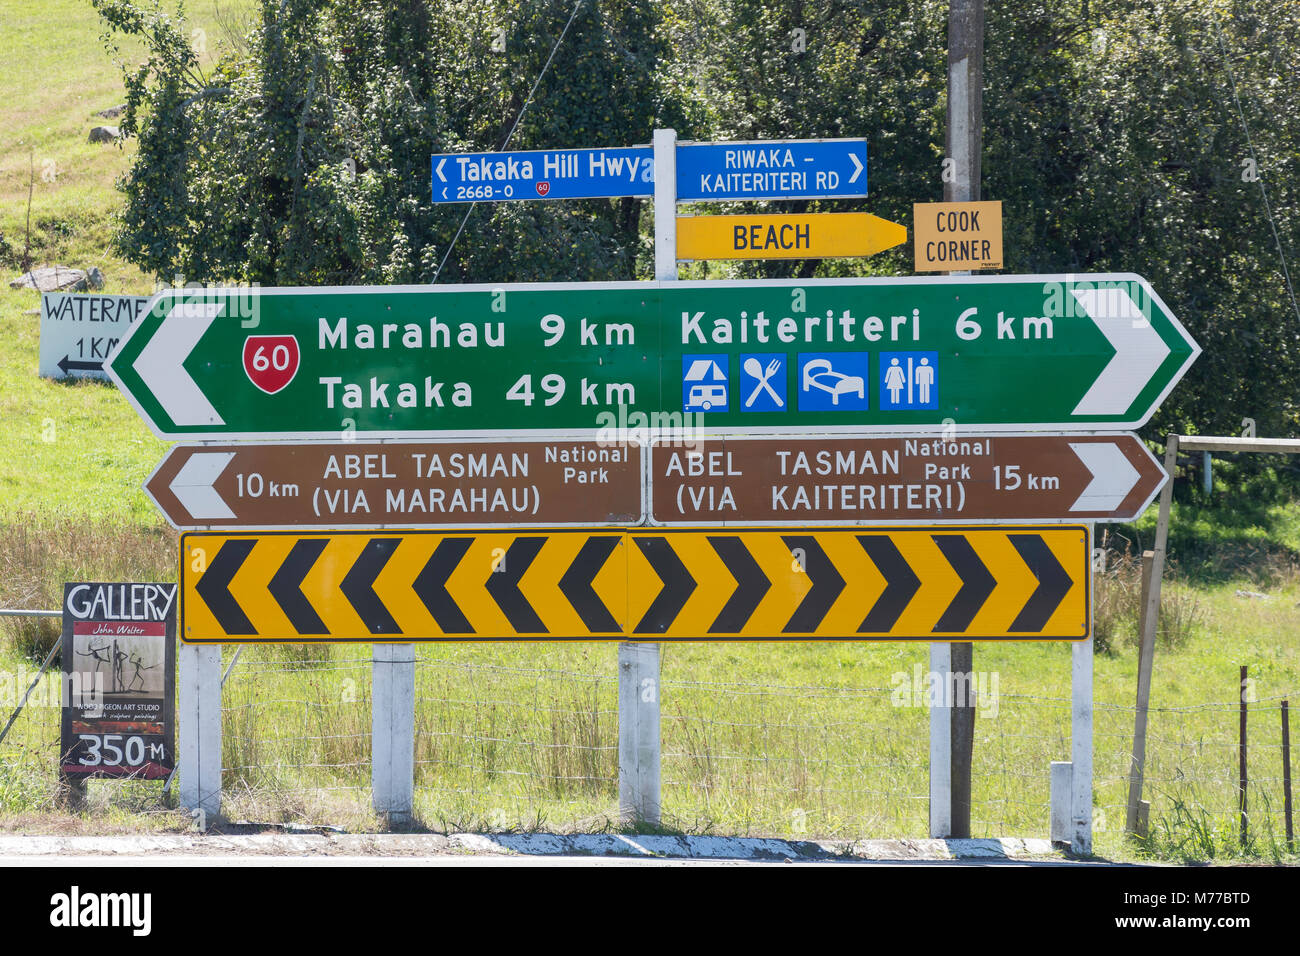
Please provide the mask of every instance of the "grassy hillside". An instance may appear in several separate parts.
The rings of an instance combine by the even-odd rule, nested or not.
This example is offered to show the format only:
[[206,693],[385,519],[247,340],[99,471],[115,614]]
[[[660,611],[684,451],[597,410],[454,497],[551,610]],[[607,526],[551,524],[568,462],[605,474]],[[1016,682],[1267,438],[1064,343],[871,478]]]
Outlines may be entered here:
[[[0,511],[109,516],[143,522],[158,521],[138,486],[160,457],[162,448],[112,387],[96,382],[60,384],[35,377],[38,340],[39,293],[9,290],[7,281],[19,275],[19,258],[26,249],[36,265],[57,264],[80,268],[99,267],[106,277],[106,291],[147,295],[154,281],[112,253],[113,216],[120,203],[114,184],[130,164],[134,144],[92,144],[86,140],[92,126],[119,122],[93,115],[123,102],[122,73],[100,39],[105,29],[88,0],[0,0],[0,109],[0,251],[5,283],[0,295],[0,428]],[[252,0],[208,0],[188,6],[193,38],[209,61],[229,43],[227,31],[255,8]],[[120,56],[130,63],[137,50],[119,39]]]
[[[667,822],[678,829],[839,836],[924,835],[926,807],[926,710],[896,705],[892,692],[928,661],[925,644],[824,643],[736,645],[698,643],[668,646],[664,654],[664,773]],[[1233,852],[1237,667],[1246,663],[1252,673],[1252,807],[1271,811],[1258,824],[1277,834],[1279,798],[1277,697],[1300,690],[1300,578],[1286,555],[1300,550],[1300,508],[1237,501],[1177,509],[1182,580],[1169,587],[1166,617],[1174,626],[1159,650],[1154,680],[1150,777],[1156,835],[1148,851],[1167,858],[1204,858]],[[419,812],[426,825],[441,827],[547,826],[582,829],[606,826],[616,806],[616,688],[613,644],[422,646],[419,652]],[[36,377],[38,295],[6,287],[0,299],[0,606],[55,606],[66,579],[173,579],[176,542],[139,487],[165,450],[110,385],[58,384]],[[152,282],[110,251],[115,179],[127,167],[132,147],[86,144],[95,111],[121,102],[120,74],[102,49],[98,21],[86,0],[0,1],[0,130],[0,223],[9,278],[26,242],[29,187],[33,259],[104,270],[110,291],[147,292]],[[365,648],[254,648],[245,652],[226,691],[226,762],[232,815],[373,827],[368,808],[368,666]],[[979,717],[976,748],[976,830],[979,835],[1044,835],[1049,761],[1069,758],[1069,649],[1061,644],[980,644],[975,668],[998,681],[997,711]],[[95,785],[91,813],[75,817],[54,812],[51,766],[57,747],[58,709],[48,701],[30,706],[0,750],[0,829],[185,827],[189,818],[159,812],[156,786]],[[1097,616],[1111,650],[1096,656],[1098,850],[1132,856],[1120,838],[1135,681],[1136,578],[1133,564],[1119,562],[1098,581]],[[7,675],[27,673],[53,634],[52,624],[6,621],[0,667]],[[192,8],[212,55],[226,21],[252,4],[200,3]],[[1149,547],[1153,513],[1127,533]],[[1254,849],[1267,858],[1276,848],[1265,841]]]

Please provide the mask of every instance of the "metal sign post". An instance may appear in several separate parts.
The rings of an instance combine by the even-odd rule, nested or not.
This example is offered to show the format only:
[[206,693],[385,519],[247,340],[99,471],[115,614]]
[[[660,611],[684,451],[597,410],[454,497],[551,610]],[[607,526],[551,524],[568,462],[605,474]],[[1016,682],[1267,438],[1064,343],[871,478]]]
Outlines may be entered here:
[[[643,822],[656,827],[662,822],[660,699],[661,659],[659,644],[650,642],[621,642],[618,653],[619,701],[619,788],[620,814],[626,822]],[[655,279],[674,283],[678,277],[677,254],[677,147],[675,129],[656,129],[653,135],[655,189],[654,193]]]

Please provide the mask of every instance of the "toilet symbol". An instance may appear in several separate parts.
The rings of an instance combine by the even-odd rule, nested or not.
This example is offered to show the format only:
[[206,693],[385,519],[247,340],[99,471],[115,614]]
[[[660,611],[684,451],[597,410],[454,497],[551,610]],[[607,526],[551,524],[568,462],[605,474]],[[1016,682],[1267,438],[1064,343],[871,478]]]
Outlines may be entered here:
[[937,409],[938,403],[937,352],[883,352],[881,356],[881,410]]
[[929,363],[928,357],[922,357],[915,371],[914,378],[919,395],[919,402],[924,405],[929,404],[931,387],[935,380],[935,370]]
[[894,404],[899,404],[902,390],[906,383],[907,378],[899,364],[899,358],[892,358],[884,377],[885,386],[890,393],[890,401]]

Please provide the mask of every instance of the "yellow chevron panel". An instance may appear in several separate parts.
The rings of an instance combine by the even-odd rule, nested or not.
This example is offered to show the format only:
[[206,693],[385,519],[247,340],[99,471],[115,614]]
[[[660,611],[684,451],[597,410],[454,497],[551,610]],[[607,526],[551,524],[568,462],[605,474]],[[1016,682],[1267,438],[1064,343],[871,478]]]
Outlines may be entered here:
[[669,539],[677,556],[697,583],[686,603],[673,621],[669,633],[705,636],[730,596],[733,588],[733,581],[709,540],[710,535],[673,536]]
[[[776,638],[782,636],[782,629],[811,587],[808,577],[800,568],[798,560],[784,541],[781,533],[751,532],[740,536],[770,582],[771,586],[742,631],[742,636],[756,638]],[[733,587],[729,574],[726,580],[728,589]]]
[[626,535],[618,532],[618,545],[610,554],[607,561],[593,579],[593,589],[615,620],[627,631],[627,610],[630,601],[628,564],[630,551],[634,549]]
[[[354,565],[372,536],[368,533],[357,535],[338,535],[329,537],[327,546],[314,564],[299,589],[314,608],[331,635],[366,635],[368,631],[352,606],[339,590],[339,585]],[[269,593],[264,593],[261,599],[269,603],[275,603]]]
[[513,633],[513,628],[486,588],[489,575],[502,572],[507,553],[517,534],[478,534],[447,582],[447,590],[473,627],[476,635],[504,635]]
[[[1044,633],[1078,634],[1085,639],[1091,632],[1092,621],[1091,610],[1091,542],[1087,528],[1072,527],[1042,533],[1043,537],[1053,555],[1070,576],[1074,583],[1069,593],[1043,629]],[[1081,568],[1078,554],[1081,549],[1084,556]]]
[[914,535],[890,535],[891,539],[907,564],[920,581],[919,589],[895,624],[890,633],[905,638],[929,638],[936,635],[934,628],[939,619],[961,588],[961,580],[946,559],[929,532],[933,530],[948,534],[949,528],[926,530]]
[[376,578],[373,589],[398,624],[403,636],[412,638],[441,636],[442,632],[414,589],[414,582],[423,570],[443,537],[428,535],[405,535],[397,549]]
[[627,605],[623,620],[625,632],[631,635],[661,590],[661,581],[639,547],[635,543],[632,537],[628,535],[625,546],[627,585]]
[[997,583],[993,592],[972,620],[967,630],[972,633],[1006,633],[1020,611],[1036,589],[1038,581],[1020,557],[1005,533],[967,534],[975,553],[988,569]]
[[295,631],[279,606],[270,596],[267,589],[271,579],[283,564],[296,539],[284,537],[269,537],[258,540],[250,555],[233,578],[229,590],[259,632],[282,636],[296,635]]
[[845,582],[845,589],[823,619],[816,633],[835,634],[856,633],[857,629],[886,586],[885,581],[857,540],[860,531],[830,534],[820,539],[823,549]]
[[[181,635],[187,642],[238,642],[609,639],[664,640],[840,639],[881,640],[1083,639],[1090,625],[1090,553],[1086,526],[995,526],[612,530],[284,532],[188,533],[181,538]],[[446,595],[418,593],[414,583],[444,544],[434,576],[445,575]],[[622,631],[604,632],[592,594]],[[444,633],[438,617],[455,629],[458,610],[474,630]],[[323,620],[329,634],[311,631],[313,614]],[[614,541],[607,556],[589,541]],[[279,574],[283,589],[272,595],[271,582]],[[302,542],[323,542],[317,556],[314,550]],[[351,576],[350,597],[340,586]],[[571,573],[569,594],[560,584]]]
[[[521,591],[540,617],[551,635],[561,639],[590,633],[576,610],[560,589],[560,580],[574,564],[582,548],[590,538],[599,536],[585,533],[570,533],[548,535],[546,543],[531,564],[520,584]],[[619,621],[619,605],[606,605],[614,619]],[[609,559],[611,563],[617,560],[614,550]],[[617,533],[598,537],[621,537]]]
[[183,640],[204,641],[220,640],[226,633],[206,605],[192,590],[210,565],[224,539],[206,536],[201,537],[183,536],[180,549],[180,573],[182,606],[178,623],[178,633]]

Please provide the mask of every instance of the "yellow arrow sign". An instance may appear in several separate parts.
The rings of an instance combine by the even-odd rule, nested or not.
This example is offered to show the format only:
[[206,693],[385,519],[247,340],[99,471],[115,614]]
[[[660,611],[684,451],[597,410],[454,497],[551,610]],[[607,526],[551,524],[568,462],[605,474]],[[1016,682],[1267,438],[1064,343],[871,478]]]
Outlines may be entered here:
[[511,639],[760,640],[801,638],[859,640],[1084,639],[1089,633],[1090,568],[1088,534],[1084,526],[1005,526],[991,527],[897,528],[576,530],[435,532],[197,533],[182,536],[180,632],[186,642],[396,642]]
[[677,220],[677,259],[682,260],[816,258],[870,256],[904,243],[908,237],[905,226],[865,213],[823,213],[819,214],[713,216],[681,217]]

